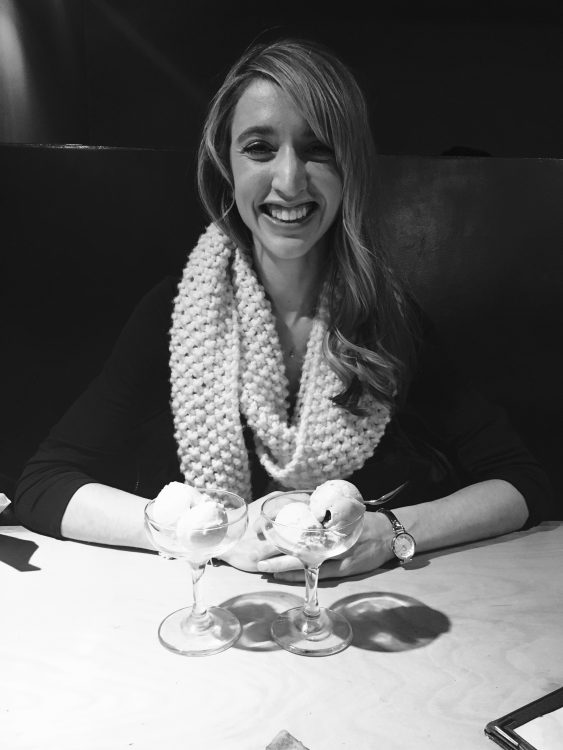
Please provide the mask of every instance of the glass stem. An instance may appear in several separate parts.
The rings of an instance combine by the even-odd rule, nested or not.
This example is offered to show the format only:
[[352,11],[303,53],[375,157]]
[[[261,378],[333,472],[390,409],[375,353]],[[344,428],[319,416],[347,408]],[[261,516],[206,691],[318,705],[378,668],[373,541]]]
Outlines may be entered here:
[[306,594],[306,599],[304,607],[304,614],[309,619],[314,619],[319,617],[320,613],[320,609],[318,604],[317,589],[319,570],[319,566],[313,567],[305,566]]
[[193,605],[191,615],[191,620],[201,621],[203,622],[207,617],[207,609],[203,601],[202,594],[202,587],[201,580],[205,569],[206,563],[202,563],[198,564],[194,563],[190,563],[191,574],[192,576],[193,598]]

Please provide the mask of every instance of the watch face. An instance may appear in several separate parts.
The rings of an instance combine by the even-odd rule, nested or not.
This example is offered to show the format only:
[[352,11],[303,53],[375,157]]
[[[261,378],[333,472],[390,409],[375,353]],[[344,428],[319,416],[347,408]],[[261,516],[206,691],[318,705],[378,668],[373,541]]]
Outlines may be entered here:
[[401,532],[394,537],[393,542],[393,550],[396,556],[403,562],[407,562],[413,557],[415,550],[415,542],[413,537],[406,532]]

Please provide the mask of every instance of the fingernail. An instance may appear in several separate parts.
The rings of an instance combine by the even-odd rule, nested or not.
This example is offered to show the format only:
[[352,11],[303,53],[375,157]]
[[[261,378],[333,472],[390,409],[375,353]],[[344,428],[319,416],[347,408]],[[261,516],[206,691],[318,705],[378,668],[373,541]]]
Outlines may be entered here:
[[260,561],[259,563],[258,561],[257,567],[258,571],[263,572],[270,572],[269,567],[267,562]]

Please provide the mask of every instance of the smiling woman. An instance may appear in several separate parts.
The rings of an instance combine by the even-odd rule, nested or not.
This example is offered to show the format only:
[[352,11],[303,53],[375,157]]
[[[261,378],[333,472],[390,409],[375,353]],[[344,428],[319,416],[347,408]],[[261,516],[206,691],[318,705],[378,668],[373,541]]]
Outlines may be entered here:
[[[548,490],[544,474],[498,411],[462,383],[420,309],[405,293],[378,233],[379,210],[374,194],[375,157],[364,98],[350,70],[327,50],[303,40],[285,40],[250,48],[233,67],[210,105],[199,150],[198,182],[201,199],[211,221],[188,256],[181,279],[161,281],[133,313],[102,373],[55,427],[24,470],[14,503],[20,522],[42,533],[108,544],[151,548],[144,530],[144,507],[168,482],[181,481],[202,489],[213,486],[246,498],[251,520],[258,518],[264,495],[282,490],[315,488],[330,479],[348,479],[366,498],[380,496],[403,484],[407,485],[392,501],[398,516],[366,512],[362,535],[353,547],[322,566],[322,576],[345,576],[372,570],[393,558],[395,529],[406,529],[418,551],[501,534],[540,521],[537,509]],[[289,579],[299,574],[300,561],[276,551],[252,522],[246,536],[223,560],[245,570],[266,572]]]

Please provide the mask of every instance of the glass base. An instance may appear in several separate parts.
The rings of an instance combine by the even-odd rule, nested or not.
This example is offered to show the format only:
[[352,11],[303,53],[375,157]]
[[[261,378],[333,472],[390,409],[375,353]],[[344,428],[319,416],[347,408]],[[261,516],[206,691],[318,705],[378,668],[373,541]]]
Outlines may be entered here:
[[204,616],[192,617],[192,607],[187,607],[172,613],[163,620],[159,628],[158,635],[162,645],[173,652],[186,656],[208,656],[224,651],[234,644],[241,634],[242,629],[238,620],[232,613],[225,609],[217,607],[210,607]]
[[273,639],[284,649],[297,654],[307,656],[325,656],[337,653],[345,649],[350,643],[352,639],[352,629],[349,623],[342,615],[325,608],[320,608],[318,618],[307,618],[302,606],[286,611],[272,623],[271,632]]

